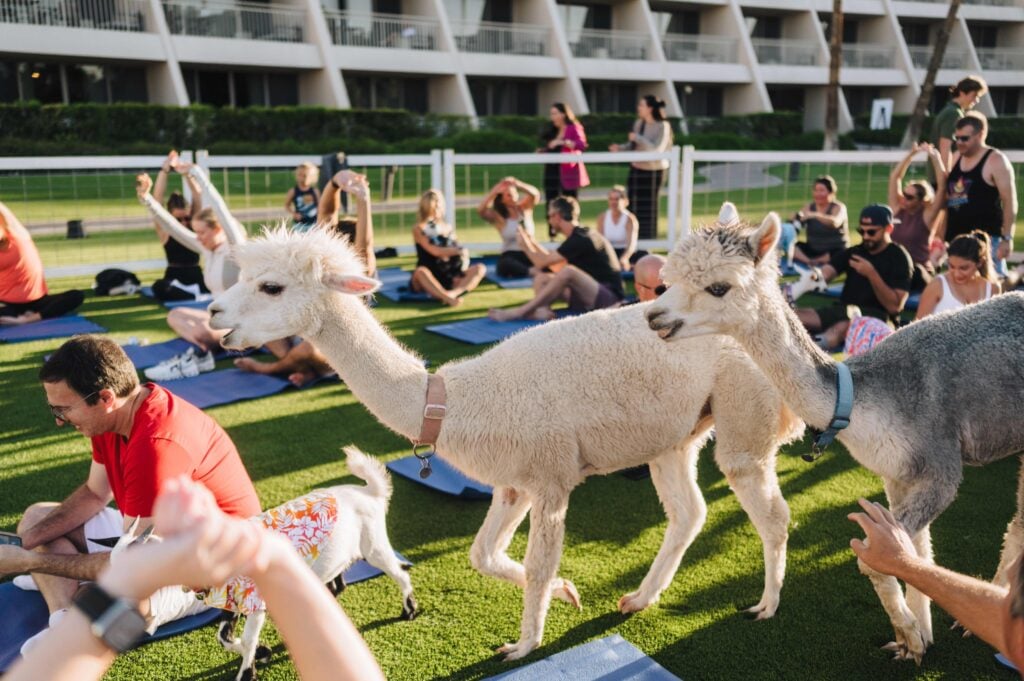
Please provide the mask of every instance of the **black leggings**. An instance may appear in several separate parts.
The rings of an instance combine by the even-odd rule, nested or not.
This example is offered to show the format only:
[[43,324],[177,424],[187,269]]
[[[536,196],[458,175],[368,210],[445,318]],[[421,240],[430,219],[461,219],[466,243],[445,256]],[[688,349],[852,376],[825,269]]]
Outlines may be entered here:
[[204,283],[202,270],[198,265],[188,266],[171,265],[166,268],[163,278],[154,281],[152,287],[154,296],[157,300],[166,301],[195,300],[195,296],[188,292],[176,286],[172,286],[171,282],[175,280],[184,285],[198,284],[201,293],[210,293]]
[[4,303],[0,310],[0,316],[11,317],[16,317],[28,312],[38,312],[44,320],[64,315],[78,308],[84,300],[84,293],[78,290],[71,290],[58,294],[48,294],[34,301],[23,303]]
[[511,279],[516,278],[523,278],[529,276],[529,271],[532,263],[523,251],[504,251],[500,256],[496,268],[497,274],[502,277]]
[[656,239],[657,233],[659,210],[659,195],[664,170],[644,170],[631,166],[629,172],[627,183],[627,193],[630,209],[637,217],[639,229],[638,233],[639,239]]

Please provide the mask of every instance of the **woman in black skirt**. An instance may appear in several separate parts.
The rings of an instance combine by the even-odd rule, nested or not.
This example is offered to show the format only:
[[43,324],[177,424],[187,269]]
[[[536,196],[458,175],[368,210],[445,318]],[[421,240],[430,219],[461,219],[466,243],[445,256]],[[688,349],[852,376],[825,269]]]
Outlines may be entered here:
[[[655,239],[657,234],[659,207],[659,194],[665,171],[669,166],[668,160],[638,161],[631,164],[627,184],[627,192],[630,205],[639,222],[639,239]],[[653,151],[662,152],[672,148],[673,138],[671,127],[664,114],[665,102],[649,94],[641,98],[637,106],[638,117],[629,136],[629,141],[624,144],[612,144],[609,151]]]

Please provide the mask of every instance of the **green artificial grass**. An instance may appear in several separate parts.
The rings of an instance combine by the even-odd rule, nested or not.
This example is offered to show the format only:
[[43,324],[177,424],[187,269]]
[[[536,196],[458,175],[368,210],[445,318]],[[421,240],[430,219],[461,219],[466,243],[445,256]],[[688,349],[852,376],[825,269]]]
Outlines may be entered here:
[[[572,494],[560,573],[577,585],[585,608],[580,613],[560,601],[552,603],[542,646],[519,665],[616,632],[685,680],[868,679],[1012,679],[1012,673],[997,666],[989,646],[949,630],[951,619],[935,607],[935,643],[920,666],[893,662],[878,647],[891,639],[891,628],[867,579],[860,575],[847,544],[857,528],[845,518],[861,495],[883,501],[880,481],[836,446],[813,465],[799,459],[809,446],[806,441],[787,447],[778,460],[779,481],[792,512],[787,578],[777,616],[765,622],[750,621],[739,610],[758,601],[763,585],[762,549],[756,534],[707,450],[700,457],[699,482],[708,504],[708,518],[658,605],[629,617],[616,610],[617,598],[637,587],[659,548],[666,521],[650,481],[633,481],[618,475],[591,478]],[[411,575],[423,613],[413,622],[400,621],[400,591],[386,576],[348,588],[338,600],[360,629],[390,680],[480,679],[513,667],[494,656],[494,647],[517,638],[522,601],[518,588],[477,574],[469,564],[468,551],[488,504],[446,497],[397,478],[387,524],[393,545],[415,563]],[[329,384],[208,410],[235,440],[266,508],[320,486],[352,481],[341,461],[340,447],[351,442],[384,461],[409,454],[409,443],[382,427],[342,384]],[[44,355],[61,345],[59,340],[0,346],[0,528],[13,529],[22,510],[33,501],[61,499],[85,479],[89,463],[89,443],[71,429],[56,429],[35,376]],[[1014,507],[1018,463],[1008,459],[981,469],[968,469],[957,500],[932,527],[937,559],[951,568],[986,579],[996,568],[1002,533]],[[110,670],[110,679],[228,679],[237,671],[238,658],[223,651],[208,628],[123,655]],[[437,365],[482,351],[423,331],[426,324],[482,315],[488,307],[522,302],[528,291],[503,291],[486,282],[460,308],[381,302],[374,313],[406,344]],[[172,337],[160,307],[138,298],[89,298],[81,311],[123,341],[133,336],[154,342]],[[295,671],[272,624],[262,637],[275,650],[271,664],[260,672],[263,679],[294,679]],[[87,278],[51,281],[53,290],[89,286]],[[522,558],[527,522],[514,539],[511,553]],[[411,265],[410,259],[381,262],[381,266]],[[538,373],[550,358],[538,357]]]

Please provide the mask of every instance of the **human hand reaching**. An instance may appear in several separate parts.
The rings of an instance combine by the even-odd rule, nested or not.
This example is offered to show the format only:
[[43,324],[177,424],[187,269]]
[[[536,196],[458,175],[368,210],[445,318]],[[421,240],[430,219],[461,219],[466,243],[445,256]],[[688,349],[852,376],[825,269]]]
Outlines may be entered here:
[[921,560],[917,553],[910,536],[889,510],[880,504],[861,498],[858,503],[864,509],[864,513],[852,513],[847,516],[849,520],[857,523],[865,533],[865,539],[853,538],[850,543],[851,548],[860,560],[872,568],[885,574],[900,577],[905,574]]
[[146,173],[141,173],[136,176],[135,186],[137,197],[141,200],[148,194],[150,193],[153,185],[153,179]]

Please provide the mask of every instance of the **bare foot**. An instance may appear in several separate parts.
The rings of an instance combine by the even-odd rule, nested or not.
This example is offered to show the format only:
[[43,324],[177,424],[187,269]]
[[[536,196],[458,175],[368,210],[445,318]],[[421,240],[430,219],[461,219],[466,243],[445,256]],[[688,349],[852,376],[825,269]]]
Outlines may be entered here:
[[36,322],[42,319],[41,315],[37,312],[26,312],[20,315],[11,317],[7,316],[0,316],[0,325],[5,326],[13,326]]
[[249,357],[241,357],[234,360],[234,365],[241,370],[251,372],[264,374],[271,373],[268,369],[268,365]]
[[527,316],[527,318],[540,321],[549,321],[553,319],[557,316],[555,312],[548,307],[542,307],[535,310]]
[[518,312],[518,308],[512,309],[491,308],[488,313],[488,317],[492,320],[501,322],[502,321],[509,321],[518,319],[522,316]]
[[311,381],[312,381],[317,377],[316,373],[310,370],[306,370],[304,371],[297,371],[289,374],[288,379],[293,385],[300,388]]

